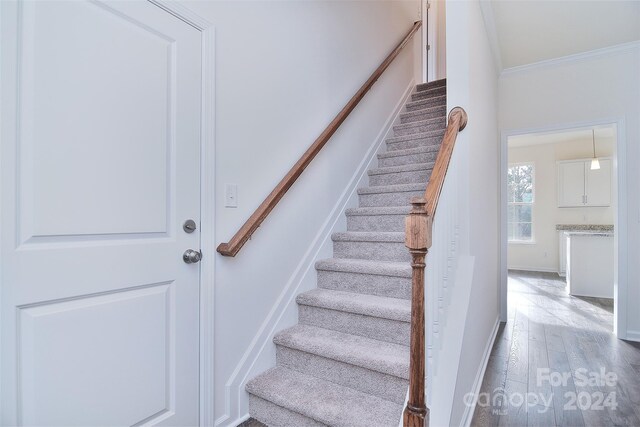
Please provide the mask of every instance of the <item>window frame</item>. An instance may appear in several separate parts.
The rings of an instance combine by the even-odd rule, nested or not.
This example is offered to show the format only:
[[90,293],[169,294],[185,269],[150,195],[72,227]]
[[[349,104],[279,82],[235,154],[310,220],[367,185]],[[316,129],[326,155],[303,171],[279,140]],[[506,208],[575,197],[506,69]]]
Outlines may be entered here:
[[[508,163],[507,168],[507,194],[510,192],[508,191],[509,185],[509,169],[513,167],[522,166],[532,166],[532,180],[531,178],[532,186],[532,202],[513,202],[507,199],[507,238],[508,244],[514,244],[531,245],[536,244],[535,233],[535,222],[534,209],[536,201],[536,167],[535,162],[529,161],[531,162],[520,162]],[[509,222],[509,206],[531,206],[531,239],[527,240],[517,239],[511,239],[508,232],[509,224],[527,224],[524,222]]]

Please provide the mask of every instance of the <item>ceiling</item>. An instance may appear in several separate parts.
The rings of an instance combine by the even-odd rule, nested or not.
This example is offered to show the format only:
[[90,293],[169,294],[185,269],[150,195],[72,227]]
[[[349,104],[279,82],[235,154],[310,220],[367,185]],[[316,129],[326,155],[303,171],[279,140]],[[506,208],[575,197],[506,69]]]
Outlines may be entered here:
[[595,130],[595,137],[596,141],[608,141],[615,140],[616,134],[615,127],[611,125],[609,126],[597,127],[593,128],[569,130],[560,132],[546,133],[529,134],[512,136],[508,138],[508,143],[509,147],[520,147],[545,144],[561,143],[571,141],[581,141],[585,140],[592,141],[592,129]]
[[483,5],[483,11],[487,25],[495,27],[495,35],[499,59],[504,69],[613,46],[640,40],[640,1],[626,1],[610,0],[606,1],[530,0],[491,0]]

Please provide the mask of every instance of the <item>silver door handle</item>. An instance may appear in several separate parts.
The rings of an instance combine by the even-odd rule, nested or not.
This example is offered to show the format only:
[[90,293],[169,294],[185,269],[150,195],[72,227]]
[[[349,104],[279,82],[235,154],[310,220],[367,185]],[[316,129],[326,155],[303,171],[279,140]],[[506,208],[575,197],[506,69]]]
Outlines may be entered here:
[[202,256],[201,252],[195,250],[189,249],[184,252],[183,257],[184,262],[188,264],[191,264],[200,262],[202,258]]

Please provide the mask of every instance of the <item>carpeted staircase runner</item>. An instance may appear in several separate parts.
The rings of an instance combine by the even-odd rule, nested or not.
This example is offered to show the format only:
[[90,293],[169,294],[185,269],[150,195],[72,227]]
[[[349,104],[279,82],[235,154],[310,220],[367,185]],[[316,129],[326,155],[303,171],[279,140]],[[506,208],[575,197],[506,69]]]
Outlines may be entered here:
[[446,118],[446,79],[418,85],[400,118],[401,123],[393,127],[394,136],[386,140],[387,152],[378,155],[378,168],[368,170],[369,186],[358,190],[360,207],[346,210],[347,231],[333,234],[334,258],[317,262],[318,288],[297,296],[299,324],[274,336],[277,354],[277,366],[251,380],[246,387],[250,397],[250,416],[269,426],[343,426],[354,427],[397,426],[401,419],[405,396],[408,388],[411,278],[410,255],[404,244],[404,219],[410,210],[410,198],[423,194],[444,134]]

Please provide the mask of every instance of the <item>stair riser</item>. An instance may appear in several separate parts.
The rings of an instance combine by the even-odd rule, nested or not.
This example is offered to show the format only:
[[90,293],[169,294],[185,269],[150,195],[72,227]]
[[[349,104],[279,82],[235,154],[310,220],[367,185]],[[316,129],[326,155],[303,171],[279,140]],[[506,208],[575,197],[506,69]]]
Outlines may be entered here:
[[401,232],[405,230],[405,219],[407,215],[347,215],[347,230],[356,232],[359,231],[371,231],[394,232]]
[[419,110],[414,112],[408,113],[402,113],[400,117],[402,124],[411,123],[418,121],[426,120],[435,118],[439,117],[446,118],[446,106],[442,106],[435,109],[423,112]]
[[419,92],[429,90],[433,88],[442,87],[446,86],[446,80],[444,79],[442,80],[432,82],[422,83],[421,83],[417,85],[417,92]]
[[277,365],[296,371],[316,377],[366,393],[374,395],[399,404],[403,404],[408,386],[408,380],[338,361],[279,345],[276,347]]
[[359,314],[339,311],[312,306],[299,305],[299,323],[366,337],[382,341],[409,346],[410,328],[410,323],[401,321],[381,318]]
[[439,106],[439,107],[444,106],[446,109],[446,98],[441,99],[436,98],[430,99],[418,101],[406,105],[406,111],[413,111]]
[[446,95],[446,86],[443,86],[417,92],[411,95],[411,101],[416,101],[430,98],[430,97]]
[[438,150],[444,136],[444,132],[430,136],[426,138],[422,138],[410,139],[402,141],[394,142],[387,142],[387,151],[392,151],[422,147],[433,146],[438,146]]
[[426,183],[431,173],[432,169],[424,169],[426,170],[407,171],[405,172],[389,173],[373,175],[369,176],[369,186],[379,186],[401,184],[409,184]]
[[340,241],[334,243],[334,257],[339,258],[348,258],[383,261],[393,261],[410,262],[411,257],[408,250],[403,243],[391,242],[366,242]]
[[411,154],[403,156],[387,157],[379,159],[379,167],[398,166],[413,164],[434,162],[437,157],[438,151],[430,151],[428,152],[419,153],[415,154]]
[[403,299],[411,299],[411,279],[404,277],[397,277],[334,271],[318,270],[318,287],[320,288],[372,295]]
[[268,426],[291,426],[326,427],[326,425],[318,422],[301,414],[294,412],[254,395],[249,394],[249,412],[253,418]]
[[408,206],[412,197],[423,196],[424,191],[413,191],[411,192],[388,193],[366,194],[359,195],[359,202],[361,207],[375,207],[398,206]]
[[412,135],[418,133],[431,132],[440,130],[444,130],[446,124],[444,119],[436,120],[427,124],[406,126],[400,125],[394,127],[394,136],[399,136]]

